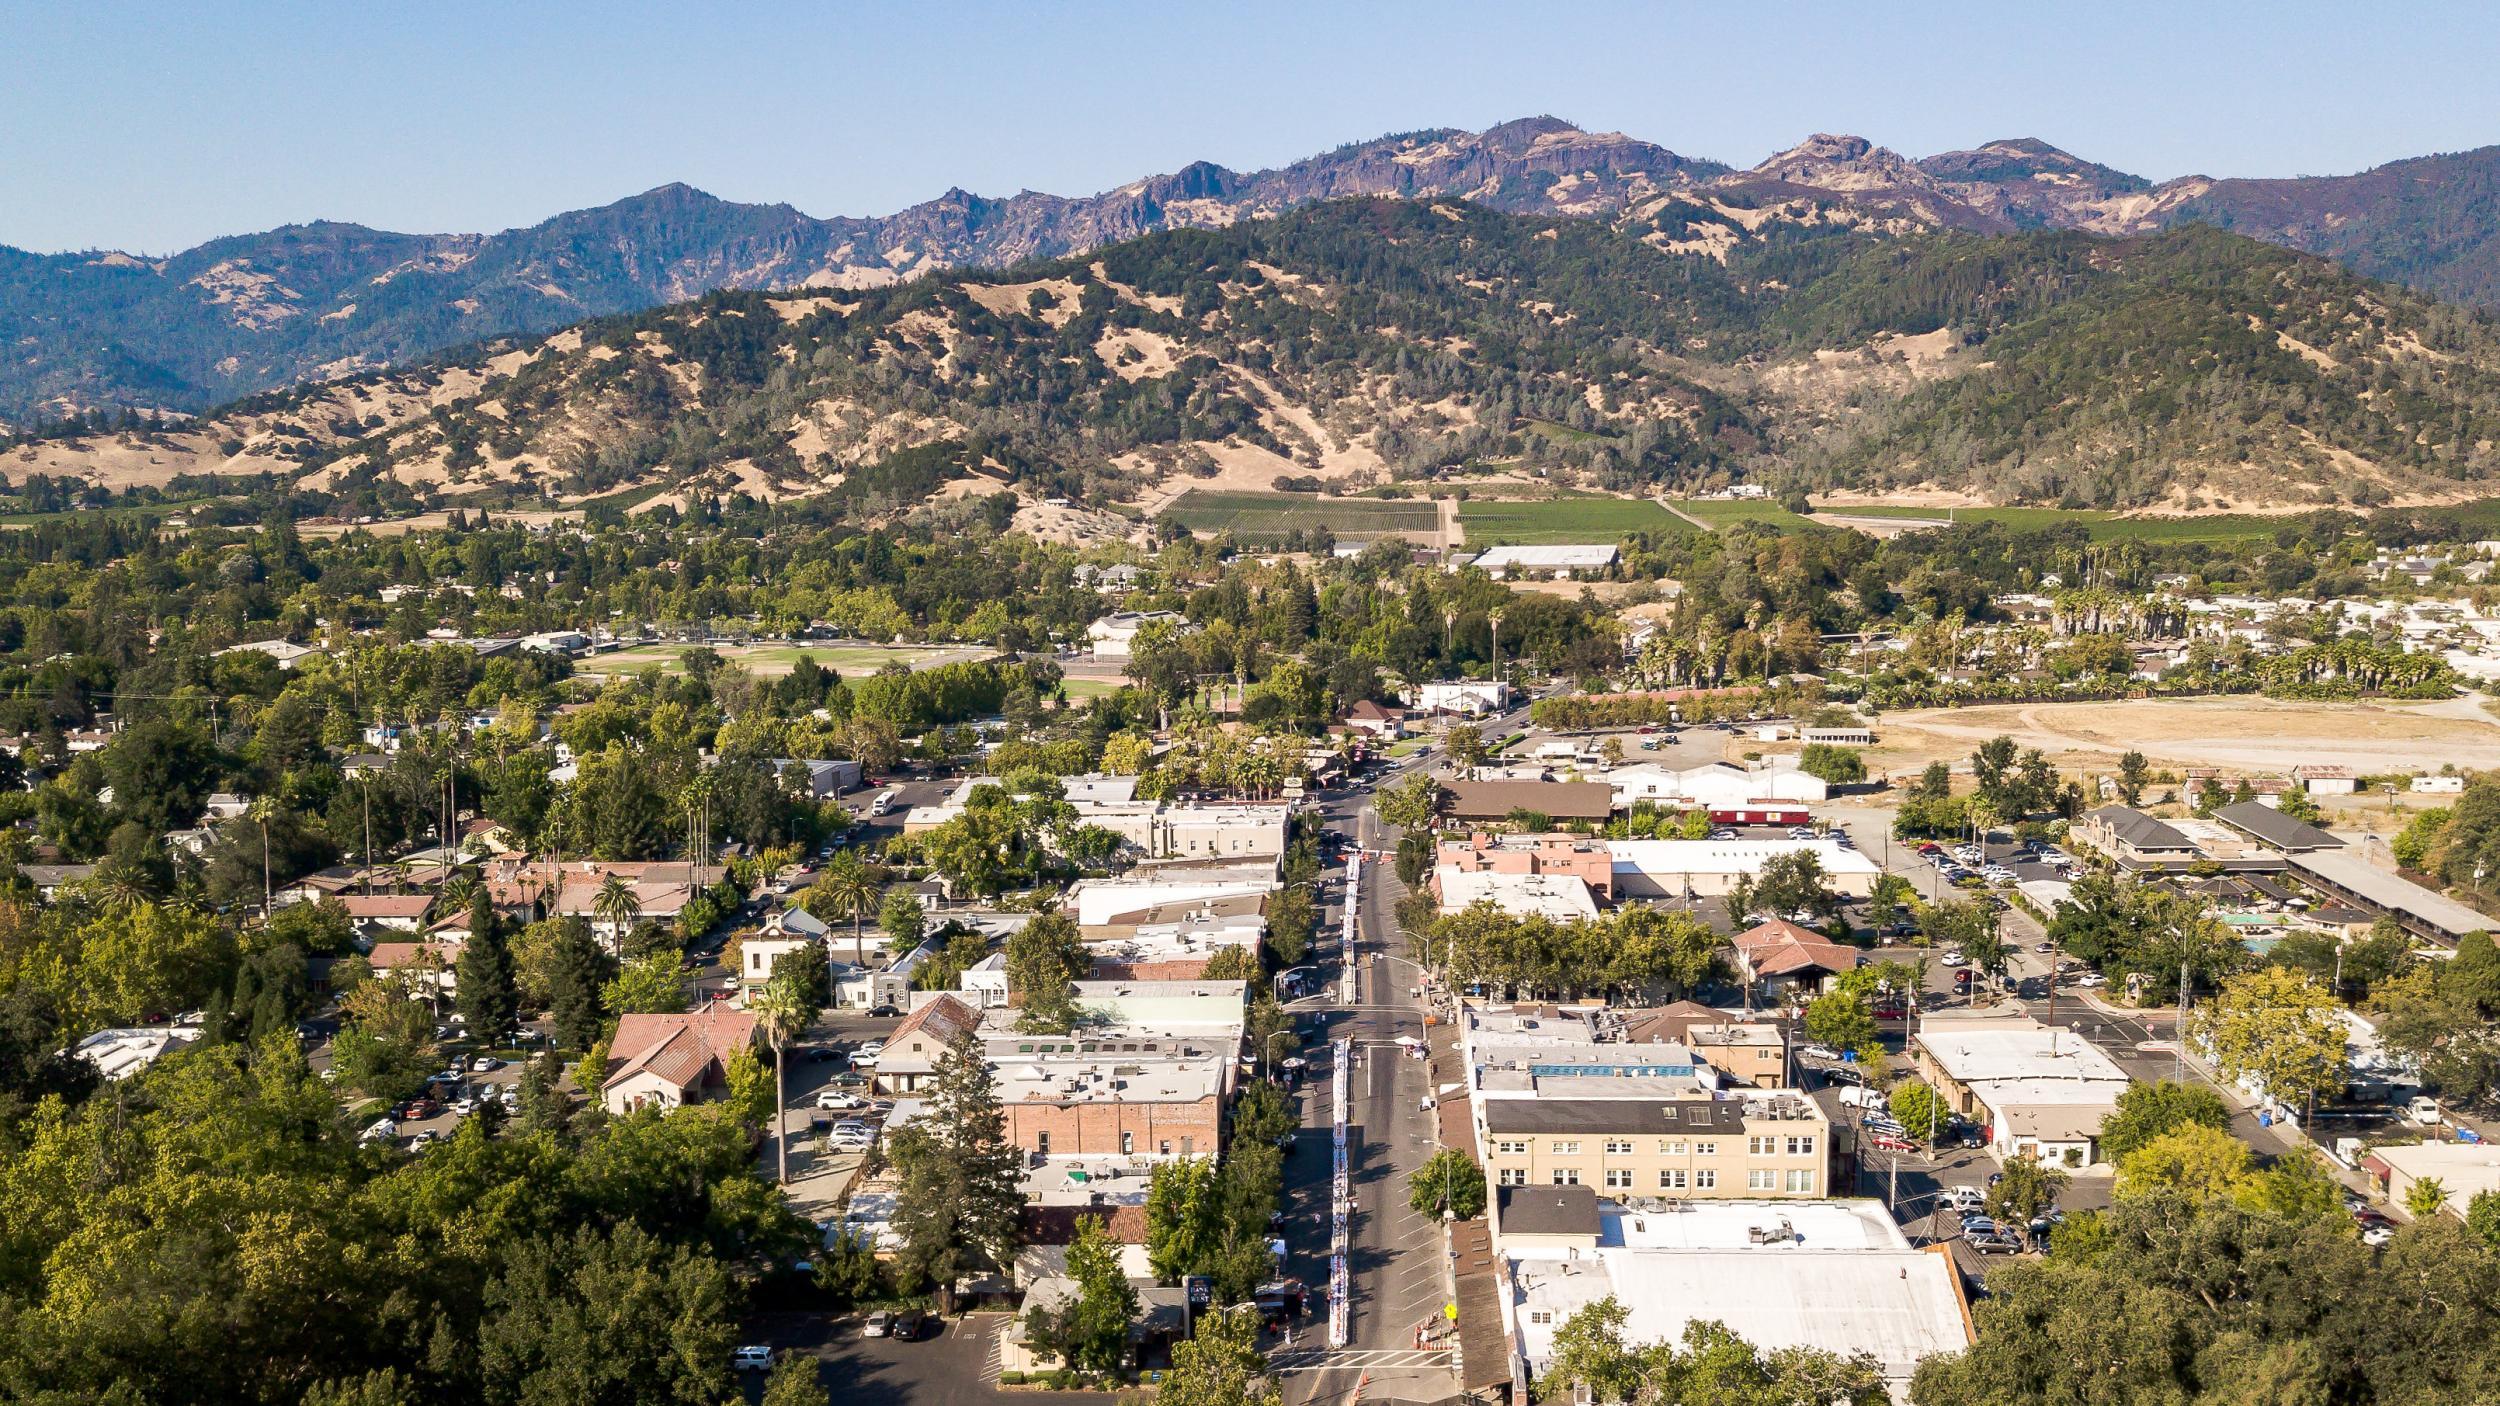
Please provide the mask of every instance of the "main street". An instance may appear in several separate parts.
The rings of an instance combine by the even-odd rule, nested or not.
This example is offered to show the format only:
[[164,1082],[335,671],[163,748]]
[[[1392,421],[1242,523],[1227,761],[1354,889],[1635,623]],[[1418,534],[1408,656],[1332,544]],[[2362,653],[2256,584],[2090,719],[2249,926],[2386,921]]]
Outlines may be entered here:
[[[1293,1007],[1299,1019],[1324,1021],[1324,1038],[1350,1040],[1353,1060],[1348,1071],[1349,1166],[1354,1204],[1349,1230],[1350,1318],[1348,1346],[1328,1348],[1324,1298],[1316,1296],[1308,1326],[1274,1360],[1289,1405],[1350,1399],[1359,1389],[1367,1399],[1439,1400],[1455,1391],[1447,1353],[1416,1349],[1417,1328],[1437,1319],[1448,1298],[1447,1262],[1440,1225],[1407,1206],[1407,1176],[1434,1152],[1434,1119],[1423,1103],[1432,1092],[1428,1062],[1408,1057],[1398,1038],[1422,1039],[1425,1007],[1418,970],[1398,952],[1392,908],[1402,888],[1388,863],[1364,864],[1355,943],[1342,955],[1355,974],[1353,999],[1347,1003],[1337,982]],[[1305,1087],[1302,1134],[1288,1168],[1288,1213],[1297,1274],[1316,1289],[1327,1283],[1333,1095],[1325,1068]],[[1330,797],[1319,805],[1322,824],[1356,846],[1379,854],[1396,843],[1362,792]],[[1327,933],[1342,923],[1342,889],[1328,908]]]

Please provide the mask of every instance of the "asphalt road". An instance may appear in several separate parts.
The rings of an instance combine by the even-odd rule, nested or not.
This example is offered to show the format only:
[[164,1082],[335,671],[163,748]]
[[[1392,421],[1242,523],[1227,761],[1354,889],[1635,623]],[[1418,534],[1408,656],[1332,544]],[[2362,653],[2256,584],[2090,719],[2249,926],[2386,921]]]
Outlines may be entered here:
[[[1349,1229],[1351,1293],[1348,1347],[1328,1351],[1324,1297],[1315,1294],[1313,1312],[1293,1345],[1274,1356],[1289,1405],[1349,1398],[1358,1389],[1373,1399],[1441,1400],[1455,1389],[1445,1353],[1415,1349],[1416,1328],[1436,1316],[1447,1299],[1447,1260],[1439,1225],[1407,1206],[1406,1177],[1433,1152],[1433,1117],[1421,1104],[1431,1090],[1428,1062],[1408,1056],[1397,1038],[1422,1039],[1424,1006],[1417,969],[1401,955],[1391,909],[1403,890],[1389,864],[1367,864],[1359,901],[1358,940],[1349,955],[1356,972],[1355,1000],[1343,1004],[1333,969],[1321,995],[1295,1003],[1297,1013],[1324,1017],[1324,1038],[1352,1041],[1348,1117],[1354,1213]],[[1333,1110],[1330,1071],[1322,1064],[1304,1087],[1302,1133],[1288,1168],[1288,1237],[1295,1272],[1316,1290],[1326,1284]],[[1394,832],[1380,822],[1365,792],[1324,797],[1320,809],[1326,827],[1375,852],[1394,847]],[[1335,894],[1325,921],[1342,922],[1342,869],[1330,870]]]

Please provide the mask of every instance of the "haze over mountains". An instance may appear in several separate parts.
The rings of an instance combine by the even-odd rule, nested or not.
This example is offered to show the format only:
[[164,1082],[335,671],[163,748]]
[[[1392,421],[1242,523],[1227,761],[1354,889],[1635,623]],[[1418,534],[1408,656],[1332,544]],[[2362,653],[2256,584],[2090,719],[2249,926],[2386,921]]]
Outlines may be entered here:
[[957,190],[885,217],[817,219],[785,205],[734,204],[678,184],[499,235],[405,235],[328,221],[221,239],[158,261],[116,253],[39,255],[0,246],[0,315],[17,353],[0,365],[0,418],[24,422],[107,406],[193,411],[261,390],[403,364],[447,348],[690,299],[716,289],[870,289],[954,267],[994,268],[1075,254],[1171,227],[1221,227],[1337,197],[1458,198],[1500,211],[1613,222],[1661,248],[1725,259],[1728,239],[1772,223],[1836,222],[1869,232],[2072,230],[2123,236],[2198,221],[2340,260],[2355,270],[2479,307],[2500,306],[2500,147],[2399,162],[2357,175],[2269,180],[2184,178],[2157,185],[2026,138],[1911,160],[1855,137],[1817,135],[1746,170],[1681,155],[1647,142],[1537,117],[1473,133],[1438,129],[1357,143],[1274,170],[1240,173],[1204,162],[1084,198],[1027,193],[996,200]]

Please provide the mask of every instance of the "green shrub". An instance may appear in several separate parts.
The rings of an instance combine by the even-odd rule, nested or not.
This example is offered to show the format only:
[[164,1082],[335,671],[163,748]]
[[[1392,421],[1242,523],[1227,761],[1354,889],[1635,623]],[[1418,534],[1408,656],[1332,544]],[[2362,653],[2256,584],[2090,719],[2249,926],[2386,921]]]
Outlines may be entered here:
[[1023,1371],[1002,1371],[999,1381],[1002,1386],[1016,1386],[1023,1385],[1026,1381],[1026,1375]]

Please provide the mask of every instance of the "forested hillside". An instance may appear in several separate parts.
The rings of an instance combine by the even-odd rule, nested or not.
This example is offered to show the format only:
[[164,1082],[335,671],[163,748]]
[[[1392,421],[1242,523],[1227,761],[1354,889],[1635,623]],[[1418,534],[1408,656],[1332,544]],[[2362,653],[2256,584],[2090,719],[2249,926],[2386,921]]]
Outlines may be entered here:
[[1218,230],[1170,230],[1076,258],[845,293],[733,293],[582,325],[526,346],[491,345],[434,365],[250,401],[192,427],[33,442],[0,457],[0,472],[162,485],[180,474],[276,472],[325,488],[497,505],[676,490],[829,497],[835,510],[868,521],[969,492],[1148,507],[1192,481],[1261,488],[1283,476],[1357,489],[1522,464],[1608,491],[1689,490],[1744,477],[1776,488],[1935,484],[2017,500],[2103,505],[2383,501],[2476,492],[2500,466],[2500,337],[2489,320],[2268,245],[2200,228],[2114,241],[2075,233],[1901,233],[1812,207],[1779,219],[1671,198],[1626,227],[1508,215],[1444,201],[1351,200]]

